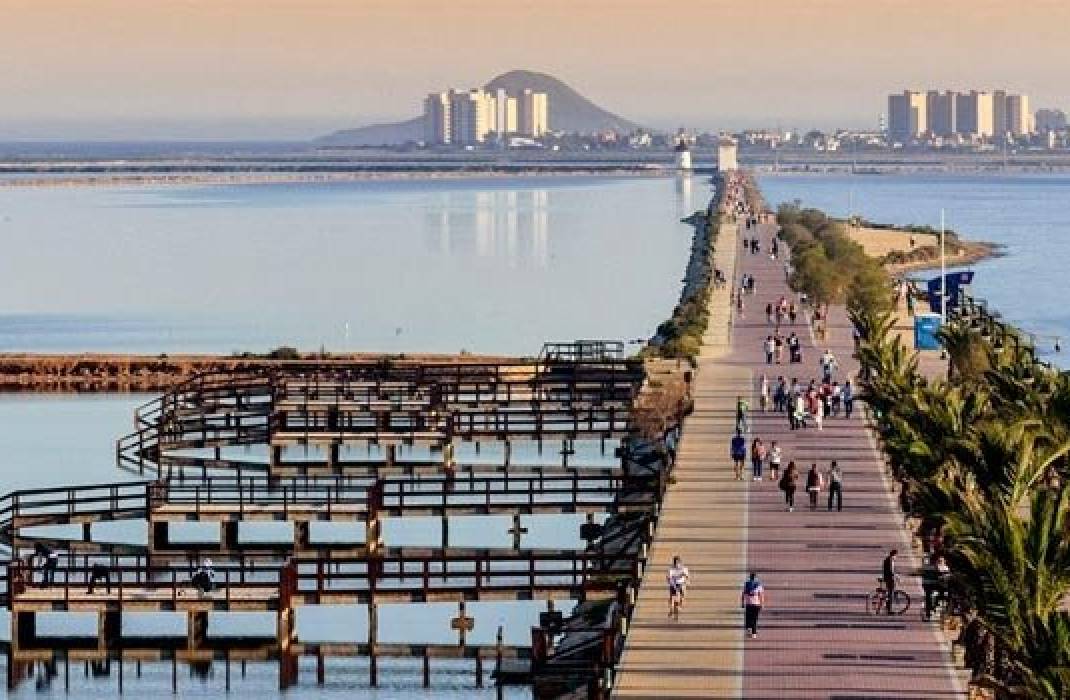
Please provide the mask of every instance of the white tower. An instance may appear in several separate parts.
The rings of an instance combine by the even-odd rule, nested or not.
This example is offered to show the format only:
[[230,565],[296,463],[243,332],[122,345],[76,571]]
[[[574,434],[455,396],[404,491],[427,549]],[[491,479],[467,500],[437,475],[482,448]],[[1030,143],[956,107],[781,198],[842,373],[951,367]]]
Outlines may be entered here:
[[737,154],[738,148],[736,141],[729,136],[722,134],[718,140],[718,169],[721,173],[738,170]]
[[675,166],[678,171],[687,172],[693,170],[691,152],[684,138],[679,139],[675,148]]

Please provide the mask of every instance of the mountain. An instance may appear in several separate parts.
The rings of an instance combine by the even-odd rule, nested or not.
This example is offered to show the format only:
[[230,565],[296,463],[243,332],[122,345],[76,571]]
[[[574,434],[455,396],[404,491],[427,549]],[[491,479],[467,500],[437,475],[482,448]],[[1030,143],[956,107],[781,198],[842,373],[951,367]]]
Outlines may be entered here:
[[521,93],[525,89],[547,93],[550,116],[550,129],[571,132],[589,132],[611,130],[628,133],[641,127],[636,123],[622,118],[600,107],[557,78],[547,74],[523,70],[515,70],[497,76],[484,86],[487,91],[505,89],[507,93],[514,95]]
[[[548,97],[550,130],[572,132],[588,132],[610,130],[627,133],[640,128],[639,124],[618,116],[600,107],[557,78],[547,74],[524,70],[513,70],[495,77],[483,87],[489,91],[504,89],[511,95],[517,95],[525,89],[547,93]],[[424,138],[422,117],[416,117],[405,121],[377,124],[335,132],[315,140],[318,146],[370,146],[395,145]]]
[[316,144],[324,146],[370,146],[395,145],[424,138],[423,116],[397,122],[375,124],[357,128],[338,131],[316,139]]

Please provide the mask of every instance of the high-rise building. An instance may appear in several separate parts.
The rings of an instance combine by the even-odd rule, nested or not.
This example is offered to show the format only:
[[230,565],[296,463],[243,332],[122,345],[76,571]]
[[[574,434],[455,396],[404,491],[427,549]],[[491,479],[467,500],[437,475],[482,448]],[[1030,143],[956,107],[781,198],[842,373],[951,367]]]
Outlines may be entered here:
[[476,145],[484,142],[487,134],[491,131],[493,103],[493,99],[481,89],[473,89],[466,92],[452,93],[450,104],[450,125],[451,143],[459,145]]
[[927,95],[921,92],[906,91],[898,95],[890,95],[888,101],[888,112],[889,122],[888,133],[891,140],[904,141],[920,137],[929,130],[927,111]]
[[504,134],[514,134],[519,131],[518,110],[518,99],[508,95],[505,100],[504,117]]
[[548,98],[546,93],[533,91],[526,88],[518,97],[518,130],[521,134],[534,138],[542,137],[548,130]]
[[542,137],[549,129],[547,94],[528,89],[518,96],[511,96],[501,88],[490,94],[479,87],[466,91],[450,91],[430,94],[424,100],[424,122],[425,142],[431,144],[450,144],[468,146],[484,143],[490,134],[500,139],[511,134],[519,134],[535,138]]
[[1035,126],[1030,108],[1029,99],[1027,95],[1007,95],[1005,111],[1006,131],[1015,137],[1030,136],[1035,132]]
[[495,120],[495,132],[500,136],[505,136],[509,134],[514,134],[518,132],[517,102],[517,98],[509,96],[504,89],[499,88],[494,95],[496,119]]
[[1038,110],[1035,115],[1034,127],[1036,131],[1043,133],[1048,133],[1067,129],[1068,123],[1067,115],[1062,110],[1044,108]]
[[992,93],[992,134],[998,140],[1004,140],[1009,130],[1008,126],[1007,111],[1007,94],[1005,90],[997,90]]
[[451,92],[432,93],[425,98],[424,105],[424,141],[429,144],[449,144],[451,140],[451,121],[450,116],[451,96]]
[[928,130],[932,135],[940,137],[947,137],[955,134],[957,125],[956,113],[957,109],[957,93],[950,91],[942,92],[932,90],[927,93],[927,100]]
[[995,133],[994,129],[995,119],[993,94],[974,90],[969,93],[959,93],[956,100],[956,129],[961,135],[980,139],[991,138]]

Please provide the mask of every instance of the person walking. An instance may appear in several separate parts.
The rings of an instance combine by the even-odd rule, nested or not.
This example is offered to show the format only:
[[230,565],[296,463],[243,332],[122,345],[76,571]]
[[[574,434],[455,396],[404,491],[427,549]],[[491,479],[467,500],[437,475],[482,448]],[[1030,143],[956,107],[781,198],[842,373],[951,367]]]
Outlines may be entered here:
[[832,380],[833,369],[838,368],[838,362],[830,349],[826,349],[820,360],[820,364],[822,371],[822,382],[826,384],[830,384]]
[[799,475],[794,461],[789,461],[788,465],[783,475],[780,480],[779,486],[785,495],[786,510],[793,513],[794,507],[794,498],[797,487]]
[[746,457],[746,442],[741,432],[737,431],[731,441],[730,450],[730,455],[734,465],[734,475],[736,480],[742,480],[743,468]]
[[762,469],[766,456],[766,449],[761,439],[756,437],[752,442],[751,449],[752,475],[752,480],[758,482],[762,480]]
[[823,478],[818,469],[816,463],[813,463],[807,475],[806,487],[809,497],[810,510],[815,511],[818,503],[818,499],[822,486]]
[[742,396],[737,396],[736,413],[736,432],[743,433],[749,429],[748,418],[749,406]]
[[828,496],[828,512],[832,511],[834,498],[835,499],[837,512],[842,511],[843,491],[843,476],[842,471],[834,459],[830,465],[828,472],[828,485],[829,489]]
[[668,617],[675,620],[679,620],[679,612],[682,607],[686,593],[686,588],[690,579],[688,567],[684,566],[679,556],[673,556],[672,564],[667,573],[667,579],[669,595],[669,606]]
[[760,613],[765,603],[765,597],[764,588],[756,573],[752,571],[744,584],[741,596],[741,606],[744,610],[745,630],[749,632],[752,639],[757,637],[757,626]]
[[774,407],[775,411],[780,412],[784,411],[787,400],[787,384],[785,379],[783,376],[779,376],[777,386],[774,392]]
[[763,344],[767,365],[772,365],[776,349],[776,345],[773,336],[769,335]]
[[831,386],[829,396],[830,412],[830,416],[835,417],[839,415],[842,404],[842,388],[838,382],[834,382]]
[[784,339],[777,333],[774,337],[775,363],[779,365],[782,361],[784,343]]
[[854,401],[854,390],[851,381],[848,379],[842,388],[841,395],[845,418],[850,419],[853,411]]
[[770,396],[770,389],[768,377],[763,373],[760,380],[760,403],[761,411],[764,413],[768,411]]
[[771,302],[769,302],[766,307],[767,325],[773,326],[774,321],[774,317],[773,306]]
[[789,305],[788,315],[791,325],[796,325],[798,313],[798,306],[793,302]]
[[769,479],[775,481],[779,480],[782,457],[782,452],[776,441],[772,441],[768,454],[769,468]]

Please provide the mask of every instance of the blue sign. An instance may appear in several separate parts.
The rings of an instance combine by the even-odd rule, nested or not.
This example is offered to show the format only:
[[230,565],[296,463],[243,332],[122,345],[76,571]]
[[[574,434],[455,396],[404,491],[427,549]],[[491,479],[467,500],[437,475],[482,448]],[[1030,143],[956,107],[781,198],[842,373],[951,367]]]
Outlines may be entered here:
[[922,350],[935,350],[941,348],[937,335],[941,326],[941,318],[940,314],[929,314],[921,313],[914,316],[915,322],[914,326],[915,334],[915,349]]
[[[946,273],[944,278],[947,292],[947,308],[951,309],[961,305],[961,288],[971,284],[975,273],[971,270]],[[941,278],[937,277],[927,281],[927,288],[929,296],[931,311],[941,313]]]

